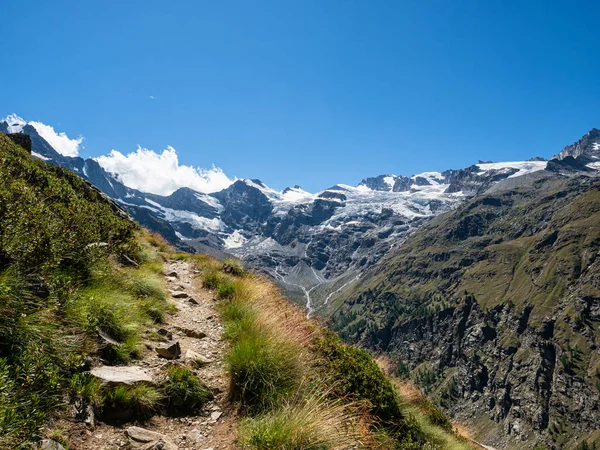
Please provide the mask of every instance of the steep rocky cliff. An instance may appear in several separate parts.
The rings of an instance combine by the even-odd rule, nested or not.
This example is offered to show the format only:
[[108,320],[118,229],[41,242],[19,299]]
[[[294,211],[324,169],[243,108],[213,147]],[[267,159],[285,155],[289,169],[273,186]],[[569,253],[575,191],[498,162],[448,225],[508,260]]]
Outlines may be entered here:
[[548,448],[574,448],[585,439],[598,439],[594,431],[600,428],[600,258],[600,182],[587,172],[572,172],[568,163],[558,163],[553,171],[543,171],[499,183],[485,194],[426,224],[332,305],[332,323],[346,340],[390,354],[401,367],[412,369],[412,376],[428,394],[457,417],[468,422],[480,441],[498,448],[533,448],[543,442]]

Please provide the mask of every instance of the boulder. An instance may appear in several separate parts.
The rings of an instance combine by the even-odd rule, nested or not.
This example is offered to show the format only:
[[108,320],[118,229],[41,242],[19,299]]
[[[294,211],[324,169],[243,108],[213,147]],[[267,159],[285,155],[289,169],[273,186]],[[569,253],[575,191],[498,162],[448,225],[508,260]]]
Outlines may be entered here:
[[206,337],[206,333],[205,333],[201,331],[183,327],[176,327],[176,329],[182,332],[185,336],[198,339],[202,339]]
[[185,359],[188,360],[193,363],[196,367],[201,367],[206,365],[212,363],[211,359],[207,358],[200,354],[196,352],[191,350],[187,350],[185,354]]
[[166,359],[175,359],[181,356],[181,349],[180,345],[178,341],[173,341],[167,343],[158,345],[155,350],[158,355]]
[[100,379],[103,385],[132,385],[136,383],[153,383],[153,378],[141,368],[136,366],[101,366],[91,370],[90,373],[94,376]]
[[157,333],[161,336],[165,337],[170,340],[174,339],[173,338],[172,332],[164,328],[161,328],[157,330]]
[[56,441],[52,440],[43,440],[41,443],[40,449],[43,450],[65,450],[65,449],[61,444]]
[[171,271],[167,273],[166,272],[165,276],[168,277],[178,278],[178,273],[175,271]]
[[126,429],[126,433],[132,447],[147,450],[177,450],[178,447],[166,436],[160,433],[139,427],[133,426]]
[[170,291],[171,296],[174,298],[179,299],[188,298],[189,296],[186,292],[180,291]]

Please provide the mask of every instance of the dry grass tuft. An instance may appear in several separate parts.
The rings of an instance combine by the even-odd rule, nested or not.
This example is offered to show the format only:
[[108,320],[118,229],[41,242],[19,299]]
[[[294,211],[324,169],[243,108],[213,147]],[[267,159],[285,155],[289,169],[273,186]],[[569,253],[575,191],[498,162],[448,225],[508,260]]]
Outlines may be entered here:
[[346,403],[340,400],[330,400],[328,392],[314,392],[305,396],[298,395],[286,402],[278,408],[258,417],[247,419],[242,423],[240,436],[243,448],[267,450],[286,449],[320,450],[324,449],[339,450],[353,448],[364,448],[369,440],[369,417],[361,405]]

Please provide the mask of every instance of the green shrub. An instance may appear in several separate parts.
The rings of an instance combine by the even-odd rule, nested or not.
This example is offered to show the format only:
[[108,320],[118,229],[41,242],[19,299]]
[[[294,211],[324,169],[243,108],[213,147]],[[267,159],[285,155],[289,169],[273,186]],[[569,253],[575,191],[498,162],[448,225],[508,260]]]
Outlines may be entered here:
[[144,299],[153,298],[160,301],[165,301],[167,298],[167,293],[160,281],[155,276],[143,275],[133,276],[132,285],[133,294]]
[[157,390],[144,384],[139,384],[132,386],[118,386],[103,393],[103,414],[106,415],[115,413],[120,415],[124,418],[145,418],[150,416],[159,411],[162,406],[164,398],[163,394]]
[[203,284],[204,287],[210,289],[216,289],[225,277],[225,275],[218,271],[213,269],[209,269],[204,272],[202,276]]
[[233,342],[239,340],[242,336],[246,336],[255,332],[256,322],[256,313],[249,304],[237,300],[230,300],[218,304],[218,308],[221,315],[224,326],[223,338]]
[[453,428],[452,423],[446,414],[438,407],[434,404],[427,398],[423,396],[420,406],[421,411],[423,412],[432,424],[438,426],[444,430],[452,433]]
[[370,402],[372,414],[385,421],[392,422],[402,421],[404,417],[401,410],[397,395],[391,383],[377,365],[368,352],[344,344],[339,337],[332,332],[325,331],[324,336],[316,340],[315,349],[322,359],[320,363],[334,379],[339,381],[334,390],[339,397],[348,396],[361,400]]
[[217,285],[216,291],[218,299],[232,298],[236,291],[236,286],[233,280],[225,279]]
[[69,385],[68,390],[69,394],[72,399],[81,399],[92,405],[97,406],[101,405],[102,401],[101,383],[99,379],[89,374],[75,373],[69,381]]
[[168,410],[174,414],[182,414],[192,412],[200,408],[206,403],[213,398],[213,395],[190,370],[184,367],[176,366],[171,366],[168,370],[168,377],[163,387],[166,398]]
[[300,373],[296,357],[297,350],[289,343],[273,338],[266,329],[261,331],[255,329],[252,333],[241,335],[233,345],[226,358],[231,379],[231,386],[230,393],[232,400],[237,401],[245,408],[254,413],[264,410],[278,403],[282,397],[290,393],[297,384]]

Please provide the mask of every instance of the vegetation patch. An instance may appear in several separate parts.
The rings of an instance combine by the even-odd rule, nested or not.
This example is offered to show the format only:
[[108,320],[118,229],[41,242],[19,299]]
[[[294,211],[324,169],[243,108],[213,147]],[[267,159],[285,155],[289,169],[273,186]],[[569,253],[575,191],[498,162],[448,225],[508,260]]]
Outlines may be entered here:
[[243,421],[240,427],[240,439],[243,447],[247,449],[264,450],[277,450],[281,449],[300,450],[314,450],[359,448],[364,442],[364,436],[360,433],[359,428],[347,422],[349,406],[340,401],[332,401],[321,395],[313,395],[306,398],[300,398],[284,404],[278,408],[256,418],[249,418]]
[[213,398],[213,394],[209,390],[192,371],[185,367],[177,366],[170,366],[167,372],[167,379],[163,386],[163,391],[166,397],[167,409],[170,413],[180,415],[190,413],[200,408]]
[[133,386],[118,386],[103,393],[102,408],[102,416],[109,420],[128,420],[134,418],[148,418],[161,409],[164,398],[163,394],[158,390],[143,384],[137,384]]
[[[160,281],[162,264],[155,245],[145,239],[149,237],[114,204],[70,171],[50,165],[33,157],[0,133],[0,324],[0,448],[19,448],[41,440],[49,416],[61,412],[66,398],[98,405],[104,402],[108,408],[123,402],[140,413],[153,410],[162,394],[143,388],[103,395],[95,381],[83,374],[86,369],[85,356],[90,355],[111,362],[124,362],[137,354],[141,333],[170,310]],[[120,261],[134,260],[138,266],[123,266]]]

